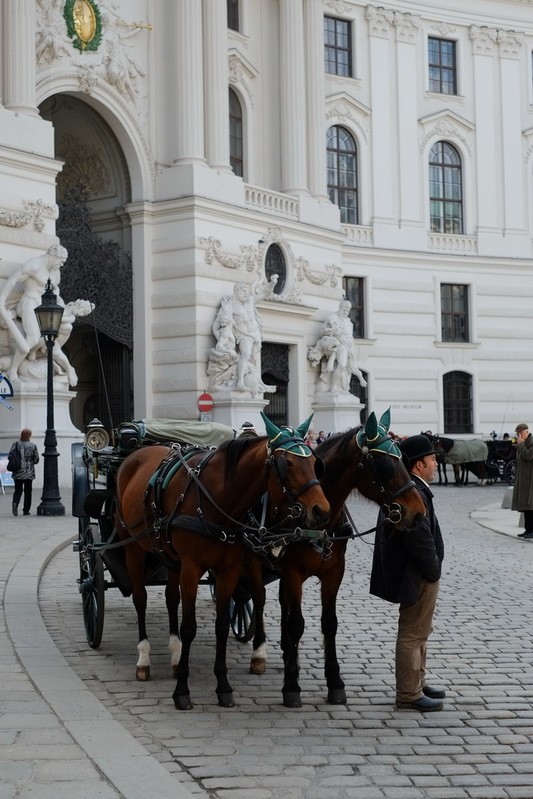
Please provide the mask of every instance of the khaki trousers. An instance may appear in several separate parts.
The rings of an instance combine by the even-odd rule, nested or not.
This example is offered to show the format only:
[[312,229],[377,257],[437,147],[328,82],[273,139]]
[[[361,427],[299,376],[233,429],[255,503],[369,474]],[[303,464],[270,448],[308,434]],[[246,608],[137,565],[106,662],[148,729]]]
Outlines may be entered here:
[[419,596],[416,602],[411,605],[400,605],[395,661],[396,683],[396,702],[413,702],[424,694],[422,689],[425,685],[426,647],[427,640],[432,631],[432,621],[439,588],[439,581],[430,583],[423,579]]

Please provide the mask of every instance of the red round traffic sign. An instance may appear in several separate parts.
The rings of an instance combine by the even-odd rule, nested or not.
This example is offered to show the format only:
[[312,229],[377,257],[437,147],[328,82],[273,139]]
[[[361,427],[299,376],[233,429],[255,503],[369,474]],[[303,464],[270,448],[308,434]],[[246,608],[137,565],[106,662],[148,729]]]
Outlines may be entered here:
[[203,392],[198,399],[198,409],[202,412],[209,412],[213,409],[214,403],[213,398],[210,394]]

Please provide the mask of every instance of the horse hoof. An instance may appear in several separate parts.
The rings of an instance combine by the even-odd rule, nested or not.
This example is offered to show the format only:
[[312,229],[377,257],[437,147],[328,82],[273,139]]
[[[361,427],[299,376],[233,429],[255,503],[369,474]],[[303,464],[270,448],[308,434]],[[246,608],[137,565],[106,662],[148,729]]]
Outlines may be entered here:
[[218,693],[218,702],[219,706],[227,708],[231,708],[235,707],[233,692],[229,692],[225,693]]
[[328,692],[328,696],[327,700],[328,704],[336,705],[347,704],[347,699],[346,694],[344,689],[339,688],[337,689],[330,689]]
[[265,673],[266,669],[266,660],[263,659],[253,658],[250,663],[250,674],[260,675]]
[[181,695],[173,696],[175,708],[178,710],[190,710],[194,707],[190,699],[190,694]]
[[150,666],[138,666],[136,669],[136,677],[137,681],[143,681],[143,682],[151,680],[150,670]]
[[297,692],[288,692],[283,694],[283,706],[290,708],[301,708],[302,704],[300,694]]

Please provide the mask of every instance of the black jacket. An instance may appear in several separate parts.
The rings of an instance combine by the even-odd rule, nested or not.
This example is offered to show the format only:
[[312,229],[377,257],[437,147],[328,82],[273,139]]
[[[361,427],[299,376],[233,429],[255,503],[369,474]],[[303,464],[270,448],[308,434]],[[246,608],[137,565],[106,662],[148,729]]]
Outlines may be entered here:
[[444,555],[444,546],[439,524],[434,511],[432,499],[433,495],[425,483],[415,475],[411,474],[426,507],[426,515],[418,526],[414,529],[406,531],[400,530],[383,520],[383,511],[379,514],[376,534],[370,585],[370,593],[391,602],[409,605],[417,600],[423,578],[431,583],[439,580],[441,573],[441,565]]

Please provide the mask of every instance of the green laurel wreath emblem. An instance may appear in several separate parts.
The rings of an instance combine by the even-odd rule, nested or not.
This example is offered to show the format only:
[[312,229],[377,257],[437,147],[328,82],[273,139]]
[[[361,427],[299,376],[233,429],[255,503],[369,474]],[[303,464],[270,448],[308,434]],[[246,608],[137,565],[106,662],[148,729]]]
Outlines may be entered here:
[[102,25],[100,12],[96,3],[91,0],[81,0],[84,3],[92,9],[93,16],[93,23],[89,35],[85,35],[77,28],[76,21],[75,6],[80,0],[68,0],[65,2],[63,14],[66,23],[68,36],[73,40],[73,46],[77,48],[80,52],[91,51],[93,52],[97,50],[102,40]]

